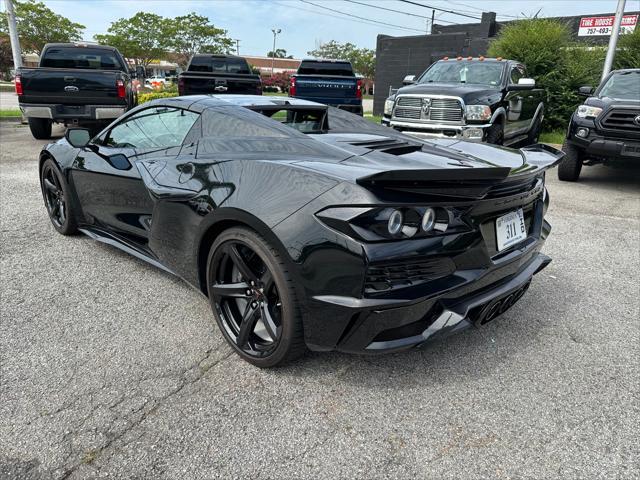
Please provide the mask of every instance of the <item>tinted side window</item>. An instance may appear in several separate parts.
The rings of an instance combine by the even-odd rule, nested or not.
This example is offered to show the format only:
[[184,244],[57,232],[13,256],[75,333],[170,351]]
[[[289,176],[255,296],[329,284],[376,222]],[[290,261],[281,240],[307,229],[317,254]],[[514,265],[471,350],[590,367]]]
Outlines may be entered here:
[[519,80],[519,79],[524,77],[524,73],[523,72],[520,68],[516,66],[511,69],[511,73],[510,77],[512,85],[513,84],[517,84]]
[[313,75],[325,75],[338,76],[353,77],[354,75],[351,64],[346,62],[317,62],[303,61],[297,71],[298,74]]
[[187,134],[200,115],[190,111],[175,108],[163,107],[155,107],[141,111],[114,127],[107,136],[105,144],[112,147],[123,148],[167,148],[181,145]]
[[202,125],[202,137],[229,138],[268,137],[282,137],[282,138],[295,136],[298,132],[265,117],[260,114],[241,107],[215,107],[207,109],[203,114]]

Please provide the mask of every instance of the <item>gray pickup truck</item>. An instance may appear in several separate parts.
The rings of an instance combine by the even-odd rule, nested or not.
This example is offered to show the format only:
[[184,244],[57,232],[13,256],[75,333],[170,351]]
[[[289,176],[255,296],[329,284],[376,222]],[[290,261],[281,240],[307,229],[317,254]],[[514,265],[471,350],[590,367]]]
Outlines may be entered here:
[[523,142],[528,144],[537,143],[544,114],[544,90],[535,88],[535,81],[528,77],[525,66],[517,61],[479,57],[479,58],[445,58],[434,63],[416,79],[412,74],[404,78],[405,85],[390,96],[385,103],[382,123],[410,135],[425,138],[453,138],[504,145],[512,145]]
[[18,69],[15,80],[20,109],[28,121],[33,136],[38,139],[46,139],[51,137],[52,122],[61,123],[65,125],[85,126],[96,133],[113,120],[137,105],[137,91],[132,85],[132,78],[136,76],[136,71],[130,71],[122,55],[113,47],[100,45],[77,43],[53,43],[45,45],[41,55],[39,67]]

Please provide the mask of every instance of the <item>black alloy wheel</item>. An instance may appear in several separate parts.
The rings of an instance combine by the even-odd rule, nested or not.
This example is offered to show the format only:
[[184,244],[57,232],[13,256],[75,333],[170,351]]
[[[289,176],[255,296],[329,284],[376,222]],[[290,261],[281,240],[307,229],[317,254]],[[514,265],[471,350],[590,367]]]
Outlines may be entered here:
[[54,163],[51,159],[47,159],[44,163],[41,172],[41,182],[43,197],[51,222],[58,232],[64,235],[70,235],[77,232],[77,228],[64,181]]
[[299,316],[295,304],[292,283],[279,260],[279,255],[264,239],[248,229],[235,228],[225,231],[214,243],[209,258],[207,279],[209,297],[218,324],[228,343],[247,361],[261,367],[271,367],[290,360],[304,352]]

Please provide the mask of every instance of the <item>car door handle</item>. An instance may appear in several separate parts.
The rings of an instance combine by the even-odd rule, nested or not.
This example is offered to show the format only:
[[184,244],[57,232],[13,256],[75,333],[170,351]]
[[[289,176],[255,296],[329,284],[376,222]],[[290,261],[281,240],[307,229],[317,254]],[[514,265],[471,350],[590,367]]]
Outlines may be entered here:
[[64,76],[64,81],[72,83],[76,81],[76,78],[72,76]]

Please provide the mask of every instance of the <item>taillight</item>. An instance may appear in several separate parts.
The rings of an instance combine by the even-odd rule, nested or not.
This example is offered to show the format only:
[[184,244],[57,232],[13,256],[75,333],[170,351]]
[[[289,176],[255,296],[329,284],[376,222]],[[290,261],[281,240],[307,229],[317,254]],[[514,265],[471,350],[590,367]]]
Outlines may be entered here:
[[178,91],[179,95],[183,95],[184,93],[184,83],[185,85],[184,79],[183,77],[179,77],[178,82]]
[[357,80],[356,93],[356,98],[362,98],[362,80],[360,79]]
[[117,94],[118,98],[125,98],[126,94],[126,92],[125,85],[123,80],[118,79],[117,81],[116,79]]
[[17,95],[23,95],[23,87],[21,81],[21,75],[16,75],[15,78],[15,91]]
[[296,94],[296,79],[295,77],[291,77],[290,79],[289,96],[294,97]]

